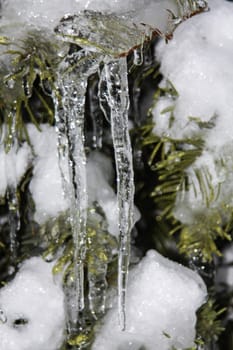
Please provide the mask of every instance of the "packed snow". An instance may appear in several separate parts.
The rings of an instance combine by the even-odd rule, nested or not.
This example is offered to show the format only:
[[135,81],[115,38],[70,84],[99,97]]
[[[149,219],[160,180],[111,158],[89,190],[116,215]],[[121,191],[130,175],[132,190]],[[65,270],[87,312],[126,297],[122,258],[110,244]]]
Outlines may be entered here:
[[[209,0],[210,11],[191,18],[179,26],[174,33],[174,38],[167,44],[161,42],[156,49],[156,55],[161,64],[161,71],[164,77],[160,86],[166,86],[166,80],[171,81],[179,95],[175,100],[172,96],[162,97],[157,103],[153,111],[155,125],[154,131],[157,135],[170,137],[174,139],[201,137],[205,143],[204,152],[187,171],[189,182],[193,184],[187,192],[177,196],[176,216],[181,220],[192,221],[192,214],[187,211],[188,206],[191,210],[203,210],[206,204],[200,191],[195,192],[199,187],[195,173],[195,169],[205,169],[210,174],[206,181],[210,181],[214,189],[214,193],[212,206],[219,206],[223,201],[233,204],[232,172],[231,172],[233,160],[232,155],[233,138],[231,129],[233,110],[232,94],[233,86],[233,63],[232,59],[233,51],[233,3],[221,0]],[[165,111],[166,107],[174,106],[174,119],[170,127],[170,113]],[[200,128],[198,121],[213,123],[210,128]],[[225,190],[218,191],[223,183]]]
[[14,280],[0,290],[0,309],[1,313],[0,328],[0,350],[57,350],[61,345],[64,339],[65,320],[64,301],[64,297],[62,289],[60,285],[55,283],[52,276],[52,264],[44,262],[40,257],[34,257],[25,261],[21,267]]
[[[28,131],[31,143],[35,154],[33,172],[33,176],[30,185],[30,190],[35,204],[36,210],[34,218],[40,225],[50,218],[56,217],[61,213],[68,209],[68,201],[65,197],[63,191],[61,174],[58,162],[57,149],[57,135],[54,127],[44,124],[46,125],[41,125],[41,132],[33,125],[28,125]],[[66,167],[66,174],[68,171]]]
[[100,330],[93,345],[92,350],[104,350],[108,349],[117,350],[137,350],[142,347],[151,350],[157,349],[162,350],[167,350],[173,348],[186,348],[194,346],[196,316],[195,311],[204,303],[207,293],[205,285],[201,278],[196,273],[185,267],[165,258],[156,252],[151,250],[147,254],[130,272],[127,295],[127,326],[126,331],[121,332],[118,326],[118,319],[116,309],[116,305],[109,311],[104,320],[104,324]]
[[7,154],[4,145],[0,145],[0,170],[1,168],[0,175],[0,196],[4,196],[6,193],[8,187],[12,187],[15,188],[22,178],[26,171],[30,163],[31,153],[30,147],[25,143],[18,149],[14,145]]

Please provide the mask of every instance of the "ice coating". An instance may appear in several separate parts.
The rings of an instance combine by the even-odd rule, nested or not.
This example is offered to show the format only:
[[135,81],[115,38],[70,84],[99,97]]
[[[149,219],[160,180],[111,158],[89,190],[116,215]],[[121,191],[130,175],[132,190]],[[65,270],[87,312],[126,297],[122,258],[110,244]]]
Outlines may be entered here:
[[54,283],[52,275],[52,264],[44,262],[41,258],[34,257],[24,262],[14,279],[8,284],[0,290],[0,309],[2,315],[0,325],[0,350],[19,350],[57,350],[61,345],[64,338],[65,318],[64,305],[63,301],[64,297],[62,289],[60,285]]
[[192,347],[195,336],[196,310],[204,303],[207,293],[205,285],[201,278],[196,273],[185,267],[163,257],[156,252],[151,250],[147,254],[136,267],[131,270],[129,277],[127,300],[127,326],[126,331],[121,332],[117,326],[118,321],[115,308],[109,311],[99,332],[93,345],[92,350],[100,350],[111,349],[115,350],[122,349],[126,350],[131,349],[136,350],[143,346],[149,350],[159,349],[160,350],[168,350],[174,347],[180,349]]

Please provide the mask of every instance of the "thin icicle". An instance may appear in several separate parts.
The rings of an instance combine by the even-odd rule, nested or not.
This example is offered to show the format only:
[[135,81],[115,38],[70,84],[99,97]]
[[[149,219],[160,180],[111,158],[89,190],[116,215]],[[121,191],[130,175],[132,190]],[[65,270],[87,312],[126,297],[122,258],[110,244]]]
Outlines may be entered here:
[[64,77],[62,89],[63,99],[63,107],[65,118],[68,149],[69,173],[69,185],[70,185],[68,193],[70,200],[70,220],[72,229],[74,245],[74,295],[72,299],[71,317],[72,329],[77,324],[79,312],[84,308],[84,292],[83,288],[84,274],[84,263],[86,246],[86,215],[87,201],[86,178],[86,159],[84,147],[84,111],[86,87],[86,78],[77,82],[76,78],[68,76],[69,77]]
[[98,85],[95,80],[89,84],[91,85],[88,92],[89,94],[89,107],[90,115],[92,120],[93,130],[92,143],[94,148],[101,149],[102,147],[103,126],[103,117],[99,107],[98,89]]
[[89,305],[90,311],[91,311],[93,316],[97,318],[98,316],[102,314],[103,316],[105,309],[105,304],[107,284],[106,276],[107,274],[107,270],[108,264],[104,262],[98,261],[94,261],[94,266],[89,266],[88,273],[89,294],[88,292]]
[[18,232],[20,228],[20,224],[19,205],[17,195],[17,188],[15,187],[9,187],[7,191],[8,214],[9,225],[10,229],[10,240],[11,264],[14,269],[14,267],[17,261],[17,253],[18,247],[17,232]]
[[106,97],[111,113],[111,126],[117,174],[117,193],[119,213],[119,249],[118,272],[118,297],[119,319],[122,330],[126,329],[126,294],[128,270],[130,255],[130,235],[133,224],[134,181],[133,170],[132,153],[128,127],[128,114],[129,100],[128,91],[127,68],[127,63],[126,58],[120,58],[106,62],[103,73],[107,88]]
[[[67,304],[68,322],[70,333],[76,333],[78,329],[78,322],[79,314],[84,308],[84,263],[86,252],[86,231],[87,209],[86,160],[84,141],[84,122],[85,102],[87,83],[88,77],[96,71],[98,66],[98,60],[95,60],[92,56],[88,57],[88,54],[83,51],[69,56],[61,70],[58,83],[60,92],[62,97],[61,101],[57,102],[56,118],[58,134],[58,150],[60,163],[66,159],[68,160],[69,178],[67,182],[63,171],[63,180],[65,180],[65,193],[70,200],[70,221],[72,229],[74,248],[74,272],[68,285],[69,292]],[[63,164],[60,164],[60,168],[63,169]],[[78,69],[73,67],[77,65]]]
[[17,234],[20,228],[20,221],[19,206],[17,194],[17,186],[16,163],[16,159],[15,154],[17,146],[17,141],[15,127],[15,113],[11,112],[8,117],[9,121],[7,133],[8,133],[7,137],[8,141],[7,150],[8,155],[5,159],[5,168],[8,185],[6,193],[7,200],[8,206],[8,217],[10,232],[9,231],[10,247],[11,271],[9,272],[13,272],[17,261],[18,251],[18,245]]

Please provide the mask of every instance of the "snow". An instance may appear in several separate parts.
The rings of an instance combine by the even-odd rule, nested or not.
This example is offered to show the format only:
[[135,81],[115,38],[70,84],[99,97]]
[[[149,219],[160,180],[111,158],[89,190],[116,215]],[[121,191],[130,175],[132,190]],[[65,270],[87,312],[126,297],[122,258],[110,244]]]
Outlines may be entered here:
[[68,202],[63,193],[62,180],[58,162],[57,147],[57,134],[54,128],[46,124],[40,126],[41,128],[41,132],[33,125],[29,125],[28,128],[29,137],[33,147],[35,155],[34,161],[33,176],[30,185],[30,190],[35,204],[36,210],[34,218],[40,225],[50,218],[56,217],[61,213],[68,209]]
[[20,181],[22,177],[25,173],[27,169],[30,162],[31,155],[31,151],[29,146],[25,142],[21,147],[17,149],[14,145],[7,154],[4,145],[0,145],[0,170],[1,168],[0,175],[0,196],[4,196],[8,187],[15,187]]
[[108,349],[117,350],[137,350],[143,346],[149,350],[159,349],[160,350],[169,350],[173,346],[177,348],[186,348],[194,346],[193,342],[195,337],[196,310],[204,303],[207,293],[205,285],[201,278],[194,272],[187,268],[163,257],[151,249],[136,267],[133,268],[129,275],[129,279],[127,295],[127,327],[125,332],[121,332],[119,328],[116,305],[108,313],[103,321],[104,323],[96,337],[92,350],[104,350]]
[[126,1],[122,0],[55,0],[51,1],[43,0],[8,0],[3,2],[2,11],[2,23],[13,23],[14,27],[20,23],[24,24],[19,31],[14,31],[14,28],[8,27],[8,30],[12,30],[16,36],[21,32],[25,30],[25,26],[41,28],[46,28],[52,31],[55,26],[64,15],[73,14],[85,10],[91,10],[128,16],[136,22],[142,22],[164,29],[168,18],[167,8],[174,10],[177,8],[176,7],[173,0],[142,0],[130,0]]
[[[205,142],[204,152],[187,171],[190,181],[198,186],[195,174],[195,169],[208,169],[210,173],[210,181],[215,189],[215,193],[213,206],[217,207],[224,201],[230,200],[233,205],[231,198],[233,193],[231,169],[233,161],[232,157],[233,137],[231,129],[233,109],[232,93],[233,89],[233,30],[232,26],[233,18],[233,3],[221,0],[209,0],[210,11],[191,18],[179,26],[174,33],[174,38],[167,44],[161,41],[156,50],[156,55],[161,64],[161,71],[164,77],[161,86],[165,86],[167,79],[172,82],[178,92],[179,96],[175,99],[170,96],[161,98],[153,110],[153,118],[155,123],[154,132],[160,136],[166,136],[176,139],[191,138],[195,136],[201,137]],[[192,221],[192,214],[184,213],[185,207],[190,206],[194,209],[198,208],[202,210],[205,205],[200,191],[196,196],[192,187],[189,192],[185,192],[185,198],[177,196],[177,218],[181,219],[182,215],[187,221]],[[203,122],[213,121],[215,127],[207,129],[201,129],[194,120],[190,120],[190,117],[198,118]],[[174,106],[174,115],[175,119],[171,127],[169,127],[169,112],[160,114],[168,106]],[[216,201],[218,188],[223,182],[228,191],[222,192]],[[224,162],[224,167],[221,162],[222,158]]]
[[[55,284],[52,277],[52,264],[44,262],[40,257],[34,257],[24,262],[14,279],[8,284],[0,290],[0,309],[3,313],[6,323],[0,323],[0,350],[57,350],[63,342],[65,325],[64,296],[60,285]],[[21,319],[28,320],[27,324],[16,325],[15,321]]]
[[[202,121],[209,121],[212,117],[217,116],[216,127],[208,136],[207,145],[212,148],[217,143],[218,147],[221,147],[225,140],[232,140],[232,136],[230,130],[226,127],[229,123],[233,108],[231,93],[233,85],[233,63],[231,59],[232,52],[233,30],[231,25],[233,18],[233,4],[221,0],[212,0],[210,3],[211,11],[195,16],[182,24],[177,28],[174,34],[174,38],[167,44],[161,42],[156,51],[159,61],[161,61],[161,71],[165,78],[170,80],[178,91],[179,96],[175,103],[175,121],[173,126],[167,132],[165,127],[161,127],[160,133],[177,139],[192,135],[199,130],[194,122],[189,121],[188,116],[199,117]],[[166,107],[164,98],[160,108],[154,110],[154,119],[156,123],[155,132],[160,125],[160,117],[159,112]],[[216,139],[216,129],[218,129],[217,133],[224,137]],[[170,100],[167,105],[172,105]],[[217,117],[221,115],[221,119]]]

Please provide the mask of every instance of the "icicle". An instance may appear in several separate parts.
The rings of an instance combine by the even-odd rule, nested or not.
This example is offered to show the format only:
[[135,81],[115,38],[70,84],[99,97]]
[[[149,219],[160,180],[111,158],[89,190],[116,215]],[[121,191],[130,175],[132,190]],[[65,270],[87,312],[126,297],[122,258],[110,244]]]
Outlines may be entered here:
[[89,90],[89,108],[93,126],[93,133],[92,140],[94,149],[95,148],[101,149],[102,147],[103,124],[103,117],[99,107],[98,88],[98,84],[96,84],[95,79],[94,82],[90,85],[92,85]]
[[[71,333],[76,333],[78,329],[78,320],[79,314],[84,308],[84,263],[86,251],[86,230],[87,208],[86,161],[84,141],[84,121],[85,99],[88,77],[96,71],[99,63],[93,56],[88,57],[87,53],[81,51],[70,55],[61,70],[59,74],[58,84],[61,95],[61,100],[56,102],[56,120],[58,135],[58,150],[60,163],[66,159],[68,160],[69,178],[67,182],[64,171],[62,171],[65,184],[64,189],[66,194],[70,200],[70,221],[72,229],[74,248],[74,271],[69,282],[68,288],[69,292],[67,303],[68,311],[68,327]],[[60,164],[60,168],[64,169],[64,165]]]
[[89,266],[88,269],[88,277],[89,291],[88,295],[90,311],[91,311],[93,316],[97,317],[99,315],[104,314],[105,308],[106,291],[107,287],[106,274],[107,276],[107,266],[108,266],[106,262],[99,262],[93,261],[93,265],[95,266]]
[[106,98],[111,111],[111,124],[117,174],[117,192],[119,212],[119,240],[118,281],[118,297],[119,319],[122,330],[126,329],[126,319],[125,308],[127,280],[130,252],[130,235],[133,222],[133,210],[134,188],[132,153],[128,128],[128,114],[129,100],[128,91],[127,68],[127,62],[125,57],[113,60],[106,63],[104,67],[102,79],[105,80],[107,89],[106,94]]
[[8,212],[8,216],[10,231],[10,249],[11,257],[10,255],[11,262],[11,266],[14,270],[15,265],[17,261],[17,252],[18,248],[17,233],[19,231],[20,227],[20,223],[19,206],[17,195],[17,191],[16,187],[9,187],[7,191]]
[[8,186],[6,193],[7,200],[8,206],[8,217],[10,232],[9,231],[10,247],[10,253],[11,269],[13,269],[9,272],[13,274],[17,260],[17,255],[18,246],[17,233],[20,228],[20,221],[19,206],[17,194],[16,164],[15,154],[17,147],[17,142],[15,128],[15,113],[11,112],[8,116],[7,137],[6,139],[7,143],[7,148],[6,150],[7,154],[5,158],[5,167],[6,175]]

